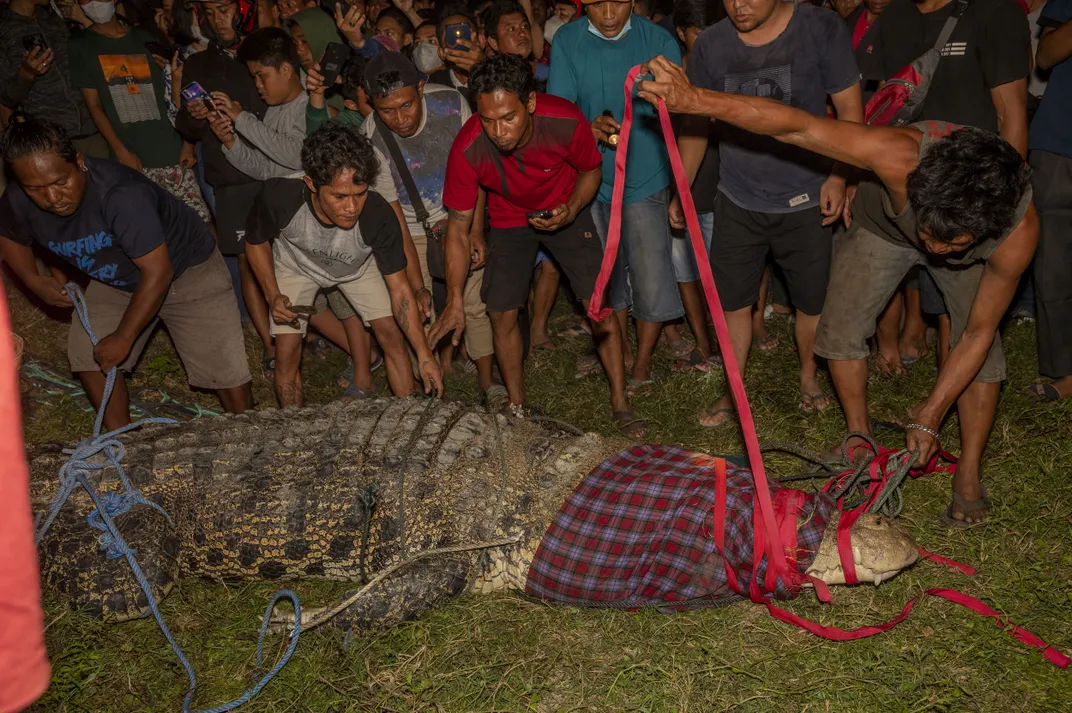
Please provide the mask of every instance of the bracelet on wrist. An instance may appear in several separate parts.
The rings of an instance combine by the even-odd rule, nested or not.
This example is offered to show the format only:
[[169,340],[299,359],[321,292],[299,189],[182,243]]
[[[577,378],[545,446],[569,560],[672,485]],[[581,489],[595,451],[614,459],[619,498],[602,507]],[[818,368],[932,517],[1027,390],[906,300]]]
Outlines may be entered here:
[[916,423],[910,423],[906,425],[906,430],[920,430],[930,435],[936,439],[934,440],[939,440],[939,433],[935,429]]

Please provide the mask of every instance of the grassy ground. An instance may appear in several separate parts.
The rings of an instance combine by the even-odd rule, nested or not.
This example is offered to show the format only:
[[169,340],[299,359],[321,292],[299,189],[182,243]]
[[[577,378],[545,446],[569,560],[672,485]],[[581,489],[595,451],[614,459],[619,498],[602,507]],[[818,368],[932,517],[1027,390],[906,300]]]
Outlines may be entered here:
[[[1072,680],[989,622],[945,601],[924,599],[909,620],[885,635],[850,643],[828,643],[773,619],[752,604],[669,616],[542,606],[506,595],[465,597],[376,638],[345,642],[341,634],[315,632],[303,638],[289,666],[247,708],[253,711],[856,711],[1064,711],[1072,709]],[[842,628],[889,620],[924,587],[949,586],[983,599],[1062,650],[1072,651],[1072,486],[1066,473],[1072,458],[1072,403],[1039,406],[1018,393],[1036,375],[1033,328],[1022,324],[1006,331],[1012,379],[1006,386],[988,453],[986,478],[995,507],[989,524],[969,531],[950,531],[937,518],[948,501],[948,483],[938,478],[913,482],[907,488],[904,518],[925,547],[980,567],[974,579],[925,562],[880,587],[837,589],[834,606],[820,606],[809,595],[789,604],[791,611]],[[46,592],[47,639],[53,663],[53,684],[36,711],[177,711],[186,689],[185,675],[152,621],[105,625],[79,616]],[[233,588],[185,580],[161,607],[166,619],[199,672],[197,707],[217,705],[240,694],[253,678],[257,617],[277,585],[259,583]],[[775,352],[755,356],[746,380],[761,440],[787,440],[816,448],[835,444],[845,424],[836,408],[812,417],[800,413],[789,324],[776,318],[770,325],[783,342]],[[731,429],[701,430],[694,417],[722,391],[722,375],[671,375],[668,355],[661,351],[656,372],[659,389],[634,404],[653,423],[650,439],[712,452],[742,452],[740,436]],[[591,430],[611,432],[605,384],[599,377],[574,382],[573,370],[584,343],[559,336],[557,350],[536,355],[527,368],[532,401],[554,415]],[[90,415],[77,400],[35,405],[26,422],[29,444],[74,439],[90,431]],[[49,320],[10,290],[16,326],[31,353],[64,365],[65,325]],[[898,418],[924,395],[934,376],[929,359],[904,378],[873,381],[871,400],[878,418]],[[134,383],[163,385],[174,394],[216,408],[214,397],[187,392],[169,340],[160,332],[143,361]],[[337,352],[327,362],[306,364],[307,396],[319,403],[334,398],[333,377],[345,363]],[[347,587],[309,581],[292,584],[309,607],[329,603]],[[475,385],[470,379],[449,379],[450,397],[472,400]],[[774,456],[767,465],[776,475],[800,471],[800,464]],[[255,385],[260,404],[272,405],[270,386],[257,374]],[[942,431],[951,450],[957,451],[956,421],[952,418]],[[286,643],[278,636],[271,639],[265,656],[272,661]],[[886,433],[885,442],[897,446],[901,436]]]

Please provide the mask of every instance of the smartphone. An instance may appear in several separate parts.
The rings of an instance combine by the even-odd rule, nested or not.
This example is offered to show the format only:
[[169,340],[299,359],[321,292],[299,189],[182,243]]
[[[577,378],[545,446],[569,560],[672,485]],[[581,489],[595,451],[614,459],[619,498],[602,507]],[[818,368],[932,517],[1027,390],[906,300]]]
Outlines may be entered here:
[[170,60],[173,53],[173,50],[166,44],[157,41],[145,42],[144,46],[150,53]]
[[181,94],[183,99],[188,102],[203,101],[207,109],[211,112],[215,112],[216,109],[208,92],[197,82],[191,82],[182,88]]
[[319,62],[325,89],[329,90],[334,84],[345,63],[351,57],[351,49],[347,46],[343,44],[335,42],[330,42],[327,46]]
[[39,32],[36,32],[23,37],[23,46],[25,51],[32,52],[36,47],[46,51],[49,47],[43,33]]
[[444,29],[444,35],[447,48],[453,48],[458,46],[460,39],[471,43],[472,37],[472,31],[471,26],[467,23],[456,23],[446,25]]
[[553,214],[552,210],[542,210],[538,211],[526,213],[526,216],[531,219],[541,219],[546,220],[552,218]]

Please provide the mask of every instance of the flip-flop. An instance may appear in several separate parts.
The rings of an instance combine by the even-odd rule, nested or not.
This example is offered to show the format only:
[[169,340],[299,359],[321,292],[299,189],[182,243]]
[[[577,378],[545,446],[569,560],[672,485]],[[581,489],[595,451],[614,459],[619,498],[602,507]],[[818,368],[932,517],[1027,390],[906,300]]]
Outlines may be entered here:
[[626,395],[631,397],[646,395],[650,393],[655,384],[654,379],[649,379],[641,381],[637,381],[631,378],[627,378]]
[[542,341],[533,343],[531,346],[531,351],[536,352],[549,351],[554,350],[555,346],[551,340],[547,339]]
[[693,349],[687,359],[677,359],[671,366],[671,370],[675,372],[680,373],[692,371],[709,372],[721,365],[721,355],[713,355],[705,359],[699,349]]
[[631,410],[614,412],[612,415],[621,434],[626,437],[631,439],[638,440],[644,438],[647,432],[648,425],[645,419],[639,417]]
[[975,500],[970,500],[955,492],[951,493],[953,500],[941,514],[941,518],[948,526],[959,529],[966,529],[978,525],[985,524],[988,520],[972,521],[956,519],[953,515],[954,506],[959,506],[962,513],[965,517],[981,510],[988,510],[992,507],[987,495],[986,487],[982,486],[982,496]]
[[772,351],[778,347],[780,343],[780,339],[775,335],[768,332],[766,336],[761,338],[754,338],[752,344],[759,350],[763,352],[768,352]]
[[682,338],[678,341],[672,343],[667,340],[666,345],[670,350],[675,359],[681,359],[688,358],[689,355],[694,348],[694,344],[687,339]]
[[711,429],[720,428],[729,423],[737,422],[738,417],[735,409],[731,407],[723,407],[715,408],[711,407],[706,409],[702,412],[701,417],[714,418],[724,413],[730,416],[716,424],[707,424],[697,421],[701,427]]
[[594,355],[590,355],[581,358],[578,363],[577,369],[574,375],[575,380],[581,380],[590,376],[602,373],[603,369],[598,357]]
[[324,337],[319,337],[305,342],[304,349],[306,354],[320,361],[325,361],[328,357],[328,350],[330,345]]
[[[353,382],[354,374],[354,370],[352,360],[349,365],[344,368],[336,382],[340,388],[346,389]],[[370,372],[375,372],[384,366],[384,359],[382,354],[378,354],[372,362],[370,366]]]
[[364,400],[375,395],[379,389],[374,383],[373,387],[367,390],[362,389],[351,382],[350,385],[343,389],[342,396],[343,399],[359,400]]
[[1063,397],[1055,386],[1051,383],[1037,383],[1030,385],[1023,390],[1025,394],[1029,395],[1042,402],[1047,403],[1057,401]]
[[[836,403],[836,399],[831,395],[824,392],[802,392],[799,407],[802,412],[812,414],[824,411],[828,408]],[[820,407],[815,405],[815,402],[822,399],[828,399],[826,405]]]

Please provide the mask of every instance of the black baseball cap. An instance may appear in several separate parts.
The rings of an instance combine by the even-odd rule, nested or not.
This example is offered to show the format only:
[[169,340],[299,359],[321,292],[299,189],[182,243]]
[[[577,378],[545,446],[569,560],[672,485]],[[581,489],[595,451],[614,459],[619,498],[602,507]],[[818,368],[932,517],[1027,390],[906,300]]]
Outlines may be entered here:
[[365,90],[370,97],[382,97],[400,88],[419,85],[423,78],[412,62],[399,52],[387,51],[381,51],[367,62],[363,77],[363,83]]

